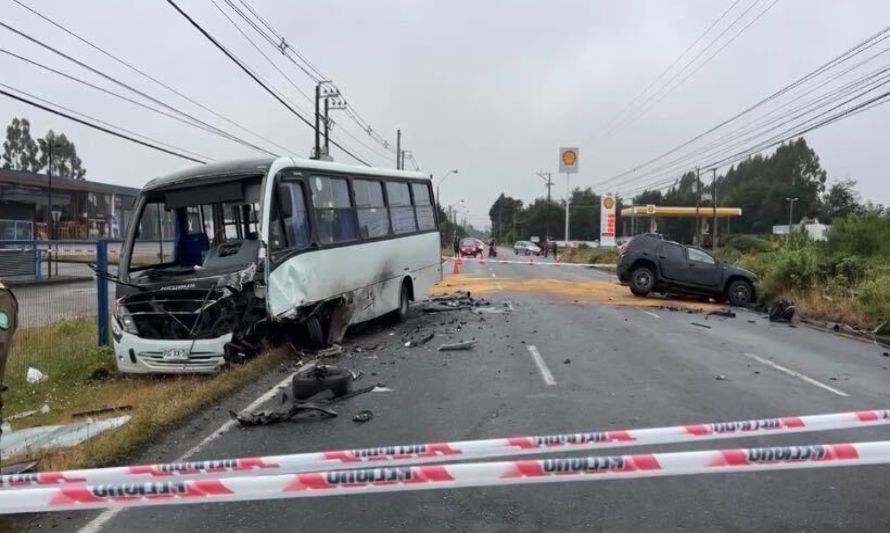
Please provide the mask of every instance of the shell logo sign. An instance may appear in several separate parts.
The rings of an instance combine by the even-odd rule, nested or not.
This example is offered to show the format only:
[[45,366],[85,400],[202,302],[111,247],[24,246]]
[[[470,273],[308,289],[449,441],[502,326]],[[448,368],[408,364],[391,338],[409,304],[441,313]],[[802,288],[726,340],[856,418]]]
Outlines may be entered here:
[[579,149],[576,147],[562,147],[560,150],[560,173],[578,173],[578,157]]
[[610,195],[604,195],[601,200],[600,243],[600,247],[612,247],[616,246],[616,200]]

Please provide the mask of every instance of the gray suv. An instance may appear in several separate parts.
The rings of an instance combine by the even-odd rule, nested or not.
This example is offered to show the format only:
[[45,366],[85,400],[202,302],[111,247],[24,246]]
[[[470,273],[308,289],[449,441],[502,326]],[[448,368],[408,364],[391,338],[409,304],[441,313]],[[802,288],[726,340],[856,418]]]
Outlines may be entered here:
[[722,262],[700,248],[680,244],[676,242],[663,240],[659,235],[647,234],[638,236],[619,248],[620,257],[617,269],[618,278],[624,284],[629,285],[632,293],[638,296],[646,296],[651,292],[682,293],[729,301],[732,305],[745,307],[754,303],[756,274],[738,266]]

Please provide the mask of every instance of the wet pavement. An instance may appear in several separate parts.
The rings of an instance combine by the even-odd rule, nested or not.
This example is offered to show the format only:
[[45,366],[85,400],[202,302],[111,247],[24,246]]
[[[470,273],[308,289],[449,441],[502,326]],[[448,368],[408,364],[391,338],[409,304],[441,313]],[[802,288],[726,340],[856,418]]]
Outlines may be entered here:
[[[724,307],[703,302],[633,301],[626,288],[614,285],[614,274],[573,266],[479,264],[464,260],[461,276],[446,276],[439,293],[467,289],[492,305],[481,312],[469,308],[425,314],[417,305],[409,322],[393,326],[381,321],[348,334],[344,354],[331,362],[362,373],[357,385],[384,384],[392,391],[363,394],[336,406],[339,416],[227,431],[187,458],[208,459],[521,435],[632,428],[890,407],[890,362],[877,346],[805,328],[772,324],[760,314],[739,309],[734,319],[685,311]],[[869,466],[831,469],[471,489],[260,502],[174,506],[124,511],[88,525],[88,531],[166,530],[171,531],[537,531],[545,529],[577,531],[708,530],[888,530],[890,519],[885,495],[890,487],[890,468]],[[744,439],[657,448],[663,451],[723,447],[840,442],[890,439],[890,428]],[[194,419],[145,454],[150,459],[175,460],[225,421],[218,407]],[[69,532],[85,525],[98,513],[68,513],[39,521],[39,525]],[[243,406],[287,375],[274,373],[229,402]],[[438,351],[442,344],[476,340],[472,350]],[[352,418],[366,409],[374,416],[361,425]]]

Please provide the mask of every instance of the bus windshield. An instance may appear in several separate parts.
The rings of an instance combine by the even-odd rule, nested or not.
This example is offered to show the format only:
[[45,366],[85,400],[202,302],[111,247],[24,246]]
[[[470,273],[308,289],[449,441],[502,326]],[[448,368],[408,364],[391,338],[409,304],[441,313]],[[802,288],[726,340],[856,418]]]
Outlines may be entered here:
[[128,271],[136,276],[154,277],[185,274],[200,271],[230,271],[242,268],[256,261],[259,246],[260,202],[261,177],[257,177],[216,184],[166,190],[146,191],[134,230]]

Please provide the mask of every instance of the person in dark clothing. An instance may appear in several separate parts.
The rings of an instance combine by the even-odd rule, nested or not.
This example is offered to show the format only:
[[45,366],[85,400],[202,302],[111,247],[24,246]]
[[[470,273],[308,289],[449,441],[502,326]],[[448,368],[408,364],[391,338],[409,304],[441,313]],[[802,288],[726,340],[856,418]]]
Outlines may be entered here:
[[555,240],[550,242],[550,246],[551,252],[554,258],[556,258],[558,250],[557,246],[557,242]]
[[489,257],[497,257],[497,248],[495,239],[491,239],[491,240],[489,244],[489,254],[488,252]]
[[454,255],[455,257],[459,255],[460,249],[460,239],[455,234],[453,241],[453,247]]

